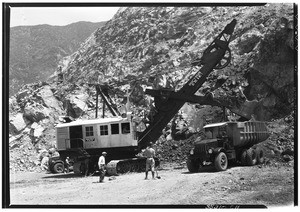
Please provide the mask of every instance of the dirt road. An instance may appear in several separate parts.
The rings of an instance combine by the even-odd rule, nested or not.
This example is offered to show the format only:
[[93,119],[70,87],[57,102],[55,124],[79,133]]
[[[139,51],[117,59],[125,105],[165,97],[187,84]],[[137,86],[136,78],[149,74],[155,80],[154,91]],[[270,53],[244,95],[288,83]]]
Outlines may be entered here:
[[109,176],[105,178],[105,183],[97,183],[99,176],[93,176],[85,177],[73,175],[73,173],[65,174],[23,173],[11,173],[10,184],[11,203],[14,205],[133,205],[173,205],[208,205],[221,204],[264,205],[268,207],[287,206],[294,206],[294,171],[293,167],[283,166],[267,166],[262,166],[246,167],[234,166],[223,172],[216,172],[212,169],[208,169],[200,173],[189,173],[185,167],[165,168],[158,172],[161,179],[151,180],[144,180],[144,173],[130,173],[118,176],[113,180],[109,180]]

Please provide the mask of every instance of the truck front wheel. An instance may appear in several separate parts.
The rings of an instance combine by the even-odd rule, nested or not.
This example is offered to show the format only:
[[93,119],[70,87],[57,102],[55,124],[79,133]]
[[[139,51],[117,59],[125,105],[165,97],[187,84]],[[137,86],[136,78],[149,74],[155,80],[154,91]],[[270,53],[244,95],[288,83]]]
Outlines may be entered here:
[[258,148],[254,151],[256,151],[257,161],[258,164],[263,164],[264,160],[264,153],[262,149]]
[[199,169],[199,162],[195,160],[193,160],[190,158],[188,158],[187,163],[188,170],[191,172],[197,172]]
[[226,154],[223,152],[221,152],[215,157],[214,164],[217,171],[225,171],[227,168],[228,164],[228,160]]
[[256,164],[257,161],[256,152],[254,149],[250,148],[246,151],[246,156],[247,164],[248,166],[252,166]]
[[53,167],[54,174],[55,173],[63,173],[64,171],[64,164],[60,163],[56,163]]

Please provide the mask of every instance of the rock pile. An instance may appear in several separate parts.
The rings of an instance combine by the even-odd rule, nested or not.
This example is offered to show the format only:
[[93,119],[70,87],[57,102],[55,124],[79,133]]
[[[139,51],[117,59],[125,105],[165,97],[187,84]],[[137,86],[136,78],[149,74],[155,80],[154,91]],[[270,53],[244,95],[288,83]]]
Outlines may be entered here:
[[56,138],[55,125],[63,121],[60,117],[67,115],[68,112],[76,118],[77,118],[83,115],[90,116],[88,110],[91,106],[88,101],[93,101],[87,93],[81,90],[75,90],[62,98],[64,90],[60,87],[64,85],[58,85],[54,82],[45,83],[44,81],[36,83],[25,85],[17,94],[10,98],[9,105],[10,112],[9,117],[9,142],[10,164],[10,169],[13,171],[42,171],[41,162],[43,157],[39,157],[41,153],[50,149],[51,148],[56,146]]
[[194,134],[194,135],[187,139],[183,140],[176,140],[172,139],[168,140],[163,137],[163,136],[156,142],[155,147],[155,148],[157,152],[157,157],[163,162],[175,163],[179,164],[183,164],[186,162],[189,151],[193,148],[194,141],[199,134]]
[[272,159],[276,159],[277,161],[288,162],[288,164],[293,165],[294,158],[295,154],[294,143],[295,139],[294,122],[294,112],[289,115],[283,118],[274,120],[268,124],[268,130],[269,128],[271,134],[268,140],[264,145],[267,149],[268,156]]

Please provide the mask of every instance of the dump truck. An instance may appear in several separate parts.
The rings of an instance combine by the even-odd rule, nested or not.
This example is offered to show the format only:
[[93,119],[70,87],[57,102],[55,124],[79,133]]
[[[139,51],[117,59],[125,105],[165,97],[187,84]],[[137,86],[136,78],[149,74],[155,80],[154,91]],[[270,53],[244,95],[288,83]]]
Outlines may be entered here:
[[[74,160],[74,173],[82,173],[93,172],[98,169],[97,161],[102,151],[107,151],[107,172],[111,175],[132,171],[140,171],[145,169],[145,162],[146,158],[138,156],[141,151],[146,148],[150,142],[155,142],[163,134],[163,130],[186,102],[190,102],[200,104],[210,104],[206,96],[197,96],[195,94],[204,83],[211,72],[215,69],[220,69],[224,68],[230,63],[231,57],[231,53],[228,46],[230,42],[235,26],[237,22],[234,18],[213,40],[204,51],[201,57],[190,64],[200,68],[188,81],[182,88],[177,91],[166,89],[146,89],[145,93],[154,97],[155,107],[155,113],[147,127],[142,132],[138,133],[137,128],[130,113],[120,114],[108,94],[104,86],[96,85],[97,96],[96,113],[97,115],[98,100],[99,93],[110,111],[115,117],[109,118],[99,118],[91,120],[79,120],[56,125],[57,148],[60,154],[62,162],[68,156]],[[157,166],[159,162],[156,157],[155,162]],[[52,167],[60,167],[64,164],[59,165]],[[123,128],[128,128],[124,132]]]
[[243,165],[247,165],[251,166],[256,164],[263,163],[264,157],[264,153],[262,149],[254,146],[259,143],[265,140],[269,137],[269,133],[265,123],[260,121],[251,121],[239,122],[236,121],[232,122],[225,122],[210,124],[204,126],[205,138],[199,137],[195,140],[194,146],[190,151],[188,155],[187,164],[188,170],[191,172],[195,172],[200,171],[203,166],[214,165],[217,171],[224,171],[227,169],[229,161],[239,162]]

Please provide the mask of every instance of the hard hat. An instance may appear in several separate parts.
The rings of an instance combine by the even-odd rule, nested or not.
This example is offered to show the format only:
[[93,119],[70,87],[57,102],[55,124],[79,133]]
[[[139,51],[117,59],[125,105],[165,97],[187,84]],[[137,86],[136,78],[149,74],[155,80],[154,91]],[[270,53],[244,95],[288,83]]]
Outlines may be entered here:
[[102,155],[107,155],[107,153],[106,152],[102,152]]

